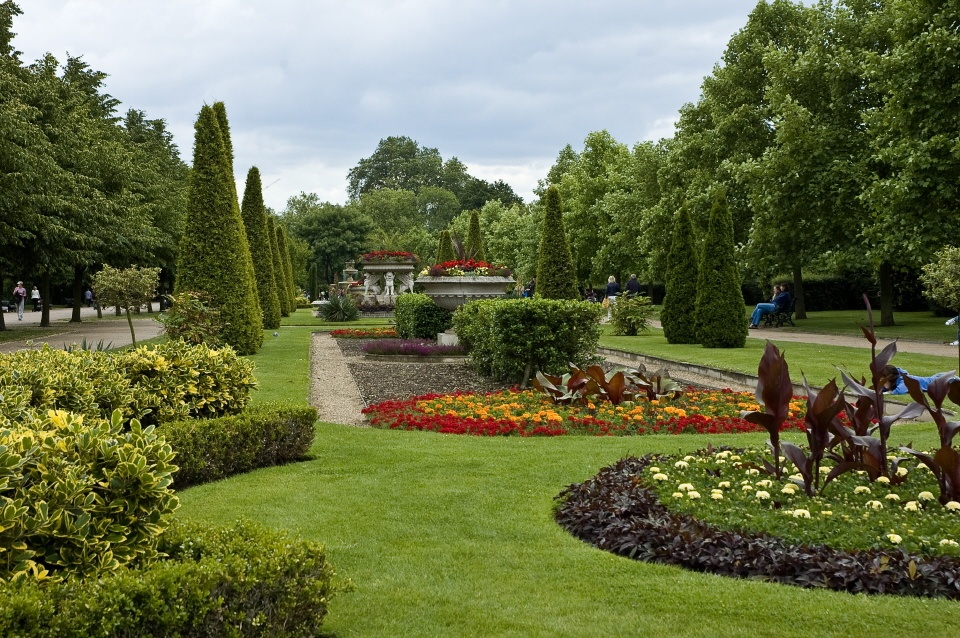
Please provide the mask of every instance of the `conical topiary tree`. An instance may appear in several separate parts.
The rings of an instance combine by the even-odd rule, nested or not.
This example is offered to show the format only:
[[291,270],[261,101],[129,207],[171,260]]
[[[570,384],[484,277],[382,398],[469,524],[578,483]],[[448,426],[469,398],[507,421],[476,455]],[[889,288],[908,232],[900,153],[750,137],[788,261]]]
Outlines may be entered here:
[[695,316],[699,264],[689,215],[684,205],[680,210],[675,220],[672,241],[667,261],[665,280],[665,293],[660,318],[664,336],[669,343],[682,344],[691,344],[698,343],[696,331]]
[[485,253],[480,225],[479,210],[472,210],[470,214],[470,220],[465,248],[465,252],[468,258],[481,261],[485,261]]
[[286,233],[284,226],[276,225],[277,240],[280,257],[283,264],[286,292],[288,299],[288,306],[292,314],[296,309],[296,294],[293,276],[292,265]]
[[725,194],[721,191],[714,198],[700,260],[695,317],[698,341],[706,348],[737,348],[744,347],[748,329],[739,271],[735,260],[732,218],[728,209]]
[[286,273],[283,261],[280,254],[274,217],[268,214],[266,218],[267,222],[267,231],[271,245],[272,254],[276,287],[281,315],[283,317],[288,317],[291,311],[289,296],[283,292],[287,289],[286,278]]
[[188,191],[185,230],[179,247],[176,292],[205,292],[210,295],[225,324],[221,339],[242,354],[254,354],[259,350],[263,339],[262,319],[251,256],[237,200],[231,167],[216,115],[211,107],[205,105],[201,110],[195,126],[194,156]]
[[261,177],[257,167],[251,167],[248,172],[241,211],[253,263],[258,293],[263,314],[263,325],[265,329],[277,329],[280,325],[280,309],[273,269],[272,246],[267,235],[266,209],[263,202]]
[[440,232],[438,248],[436,259],[434,263],[438,264],[457,259],[453,244],[450,231],[445,229]]
[[318,298],[318,274],[316,261],[311,263],[308,269],[308,293],[312,301]]
[[544,196],[545,212],[538,252],[535,295],[539,298],[552,299],[579,299],[575,268],[562,217],[559,192],[555,185],[550,185]]

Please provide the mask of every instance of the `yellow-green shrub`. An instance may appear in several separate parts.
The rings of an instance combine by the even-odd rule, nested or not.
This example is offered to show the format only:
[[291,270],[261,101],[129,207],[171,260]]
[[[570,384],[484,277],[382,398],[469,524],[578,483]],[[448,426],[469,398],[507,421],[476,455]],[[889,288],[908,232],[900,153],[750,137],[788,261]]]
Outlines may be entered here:
[[148,563],[157,557],[157,538],[167,525],[167,517],[178,507],[178,500],[171,490],[173,450],[151,427],[142,428],[135,419],[126,426],[118,409],[109,420],[85,417],[54,410],[26,425],[0,428],[0,580],[61,578],[64,574],[95,576],[115,570],[136,560]]
[[112,355],[105,352],[78,350],[69,352],[44,346],[41,350],[22,350],[0,356],[0,394],[3,398],[4,408],[0,424],[5,424],[4,418],[17,422],[33,411],[44,413],[48,410],[57,409],[92,417],[109,418],[116,409],[120,409],[125,419],[140,417],[130,380],[116,364]]
[[117,355],[116,364],[125,374],[134,388],[138,412],[151,411],[141,419],[146,423],[158,423],[188,418],[211,418],[240,412],[248,402],[250,390],[257,384],[253,376],[253,363],[239,356],[231,347],[213,349],[203,344],[191,345],[181,341],[170,341],[152,347],[142,346]]

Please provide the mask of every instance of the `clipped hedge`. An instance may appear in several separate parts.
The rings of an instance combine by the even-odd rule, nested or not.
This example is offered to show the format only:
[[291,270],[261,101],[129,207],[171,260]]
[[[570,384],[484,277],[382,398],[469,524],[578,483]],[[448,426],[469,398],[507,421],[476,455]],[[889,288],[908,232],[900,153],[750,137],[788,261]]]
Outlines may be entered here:
[[394,313],[397,335],[402,338],[413,338],[436,339],[438,333],[444,332],[452,326],[452,313],[436,305],[427,295],[419,293],[397,295],[395,303]]
[[637,480],[653,457],[624,459],[606,468],[585,483],[568,486],[557,498],[561,502],[555,513],[557,522],[575,536],[601,549],[642,561],[681,566],[688,569],[737,578],[748,578],[812,588],[823,588],[854,593],[889,594],[960,599],[960,560],[947,556],[928,557],[914,556],[903,551],[871,550],[845,551],[823,546],[796,545],[763,533],[721,530],[689,516],[673,513],[660,503],[655,493]]
[[142,428],[135,419],[126,427],[118,410],[109,421],[82,417],[62,411],[49,411],[44,418],[30,419],[22,425],[0,429],[0,580],[61,578],[65,575],[99,576],[136,561],[149,561],[157,558],[157,539],[179,502],[170,487],[174,470],[172,449],[153,427]]
[[0,426],[24,420],[31,414],[41,414],[49,410],[64,410],[90,418],[109,419],[118,408],[124,419],[139,419],[144,426],[188,417],[209,418],[240,412],[249,401],[249,392],[255,385],[252,363],[236,354],[231,348],[213,349],[203,344],[193,345],[177,340],[150,347],[145,346],[119,353],[78,350],[69,352],[44,346],[41,350],[26,350],[0,355],[0,394],[3,398],[4,410],[0,411]]
[[525,384],[537,370],[558,375],[568,370],[568,363],[584,366],[594,361],[600,334],[599,318],[603,308],[598,304],[580,301],[524,298],[520,299],[474,301],[460,307],[454,314],[453,322],[460,340],[467,350],[475,367],[480,373],[501,381]]
[[162,432],[175,451],[178,470],[174,477],[176,489],[182,489],[188,486],[209,482],[262,467],[273,466],[301,459],[305,456],[314,439],[317,413],[314,407],[275,404],[259,404],[248,408],[239,415],[203,420],[193,419],[168,423],[162,426]]
[[0,635],[24,638],[69,638],[147,636],[238,637],[245,636],[318,636],[331,598],[335,593],[334,575],[321,545],[247,523],[240,522],[228,528],[209,528],[205,525],[176,522],[161,536],[157,549],[168,557],[148,566],[120,571],[102,579],[70,580],[41,587],[32,580],[0,586],[5,605],[0,605]]

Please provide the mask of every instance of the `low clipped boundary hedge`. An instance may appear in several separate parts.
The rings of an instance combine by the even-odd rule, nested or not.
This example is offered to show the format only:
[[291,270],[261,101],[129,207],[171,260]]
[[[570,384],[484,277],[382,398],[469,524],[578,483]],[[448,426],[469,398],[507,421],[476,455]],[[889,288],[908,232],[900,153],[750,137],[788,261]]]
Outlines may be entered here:
[[241,414],[213,419],[192,419],[164,424],[159,430],[176,453],[175,462],[179,469],[174,475],[174,487],[179,489],[224,478],[258,468],[278,465],[304,458],[314,439],[317,411],[314,407],[264,403],[249,407]]
[[329,600],[336,590],[333,570],[325,558],[324,546],[242,521],[228,528],[209,529],[200,524],[175,523],[162,535],[159,550],[169,557],[144,568],[123,570],[96,580],[81,581],[73,580],[41,586],[29,579],[0,587],[0,636],[16,636],[20,638],[70,638],[146,636],[236,637],[247,636],[317,636],[327,612]]
[[603,550],[642,561],[680,566],[692,570],[739,578],[749,578],[810,588],[823,588],[852,593],[889,594],[960,599],[960,560],[947,556],[929,557],[913,556],[904,551],[868,550],[849,552],[822,546],[798,546],[762,533],[724,531],[690,517],[672,513],[660,503],[655,493],[635,480],[655,457],[640,458],[628,458],[603,469],[592,479],[566,488],[557,498],[560,502],[555,514],[558,523],[575,536]]
[[450,328],[452,324],[452,313],[436,305],[427,295],[420,293],[410,293],[396,296],[394,315],[397,335],[402,338],[413,338],[436,339],[438,334]]

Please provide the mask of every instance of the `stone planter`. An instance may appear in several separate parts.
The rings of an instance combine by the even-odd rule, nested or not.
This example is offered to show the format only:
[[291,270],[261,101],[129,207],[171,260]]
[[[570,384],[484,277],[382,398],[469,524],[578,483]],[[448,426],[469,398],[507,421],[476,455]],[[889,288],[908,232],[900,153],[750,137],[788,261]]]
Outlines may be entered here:
[[[364,299],[372,303],[393,304],[397,295],[406,292],[412,291],[414,266],[414,261],[373,261],[371,262],[361,262],[361,268],[363,277],[362,291]],[[392,286],[392,294],[390,294],[390,286]]]
[[482,299],[491,299],[505,296],[515,283],[513,277],[487,276],[422,276],[416,279],[416,283],[422,286],[424,293],[432,299],[438,306],[452,311],[467,302]]

